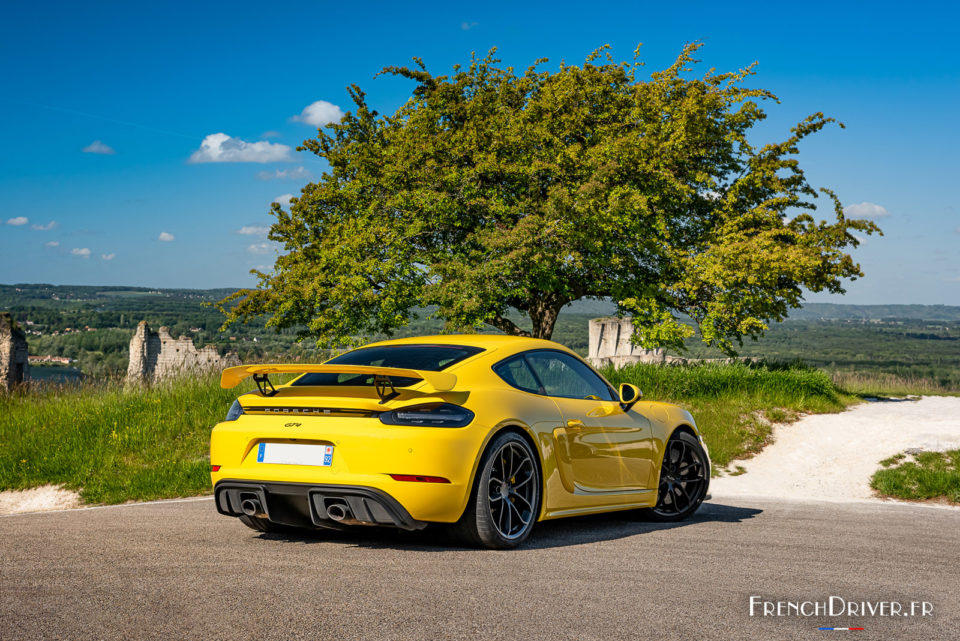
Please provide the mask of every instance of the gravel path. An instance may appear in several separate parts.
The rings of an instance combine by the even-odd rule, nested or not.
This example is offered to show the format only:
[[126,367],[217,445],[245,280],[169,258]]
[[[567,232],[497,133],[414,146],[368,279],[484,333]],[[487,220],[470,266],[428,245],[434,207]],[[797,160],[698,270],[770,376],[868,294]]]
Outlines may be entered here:
[[960,397],[924,397],[918,400],[899,400],[864,403],[839,414],[809,415],[794,423],[774,427],[774,442],[753,458],[735,463],[747,469],[745,474],[714,479],[711,483],[711,492],[718,496],[764,496],[822,501],[875,500],[868,480],[879,468],[879,461],[911,448],[935,451],[960,448]]

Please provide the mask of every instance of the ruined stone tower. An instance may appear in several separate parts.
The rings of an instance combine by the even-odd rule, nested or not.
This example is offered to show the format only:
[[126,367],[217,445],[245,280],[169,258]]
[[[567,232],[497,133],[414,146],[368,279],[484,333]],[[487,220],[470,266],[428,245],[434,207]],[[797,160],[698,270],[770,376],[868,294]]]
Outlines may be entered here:
[[634,330],[631,318],[613,318],[596,319],[589,321],[588,361],[596,367],[612,365],[618,369],[631,363],[651,363],[662,364],[671,360],[684,360],[682,359],[668,359],[664,348],[649,350],[632,345],[631,340]]
[[166,327],[162,327],[156,332],[151,330],[146,321],[140,321],[130,343],[127,381],[131,383],[153,382],[192,372],[215,370],[241,364],[236,353],[231,352],[221,357],[214,346],[208,345],[198,350],[189,337],[173,338]]
[[28,348],[25,333],[14,325],[12,315],[3,311],[0,315],[0,391],[8,391],[17,385],[29,380]]

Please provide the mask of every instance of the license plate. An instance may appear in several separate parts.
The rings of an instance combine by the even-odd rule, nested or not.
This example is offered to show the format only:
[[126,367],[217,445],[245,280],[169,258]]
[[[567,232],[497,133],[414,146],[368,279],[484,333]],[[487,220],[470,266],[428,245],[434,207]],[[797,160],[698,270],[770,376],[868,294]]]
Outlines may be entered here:
[[315,466],[322,466],[326,467],[332,465],[333,445],[324,445],[289,443],[265,443],[261,442],[258,447],[257,458],[257,463]]

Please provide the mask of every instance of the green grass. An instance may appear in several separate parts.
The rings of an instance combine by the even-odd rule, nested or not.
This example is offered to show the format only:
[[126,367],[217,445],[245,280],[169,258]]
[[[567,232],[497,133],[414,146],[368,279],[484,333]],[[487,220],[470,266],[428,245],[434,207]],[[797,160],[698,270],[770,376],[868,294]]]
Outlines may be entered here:
[[944,499],[953,503],[960,503],[960,449],[944,452],[920,452],[913,455],[899,454],[879,462],[883,468],[875,473],[871,479],[871,487],[882,496],[911,500]]
[[708,446],[712,460],[717,466],[726,467],[734,460],[760,451],[769,440],[773,422],[789,422],[798,418],[801,413],[823,413],[840,411],[858,399],[838,390],[826,373],[799,365],[787,366],[760,364],[706,364],[697,365],[665,366],[636,364],[619,370],[605,369],[604,374],[612,384],[631,383],[643,390],[645,399],[676,403],[691,412]]
[[931,378],[911,376],[900,376],[895,374],[883,372],[861,372],[839,371],[832,374],[832,380],[837,387],[847,393],[862,396],[883,397],[921,395],[960,395],[955,385],[942,383]]
[[[117,380],[56,388],[40,387],[0,397],[0,490],[28,488],[51,483],[78,490],[87,503],[107,503],[195,495],[209,491],[208,454],[210,428],[224,416],[236,392],[219,388],[217,375],[187,378],[147,388],[126,388]],[[674,402],[690,410],[703,433],[715,464],[724,467],[763,448],[770,438],[771,422],[793,421],[802,413],[839,411],[857,399],[840,392],[825,372],[799,366],[731,364],[704,364],[684,366],[637,365],[605,373],[612,383],[630,382],[641,387],[646,399]]]
[[237,392],[219,388],[217,376],[183,379],[145,389],[126,389],[118,382],[34,389],[6,396],[0,394],[0,490],[26,488],[52,483],[79,490],[85,503],[108,503],[195,495],[209,490],[209,429],[224,416]]

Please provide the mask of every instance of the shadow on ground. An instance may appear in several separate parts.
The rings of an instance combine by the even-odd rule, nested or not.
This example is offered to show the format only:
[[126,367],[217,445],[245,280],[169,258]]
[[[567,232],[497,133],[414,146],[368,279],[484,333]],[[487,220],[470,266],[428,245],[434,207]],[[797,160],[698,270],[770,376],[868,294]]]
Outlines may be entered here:
[[[654,532],[693,526],[702,523],[739,523],[762,513],[760,509],[705,503],[694,516],[685,521],[673,523],[659,523],[641,520],[634,512],[618,512],[553,520],[538,523],[529,539],[522,545],[521,549],[546,549],[614,540]],[[429,526],[425,530],[414,532],[372,527],[358,527],[348,531],[331,531],[293,530],[283,533],[259,534],[262,540],[301,544],[330,543],[369,548],[390,548],[434,552],[465,549],[443,526]]]

